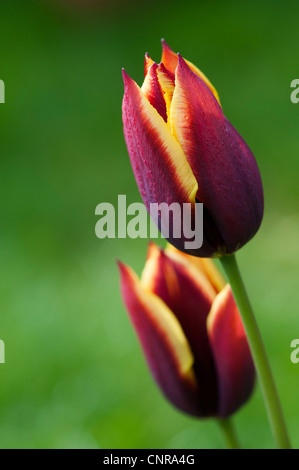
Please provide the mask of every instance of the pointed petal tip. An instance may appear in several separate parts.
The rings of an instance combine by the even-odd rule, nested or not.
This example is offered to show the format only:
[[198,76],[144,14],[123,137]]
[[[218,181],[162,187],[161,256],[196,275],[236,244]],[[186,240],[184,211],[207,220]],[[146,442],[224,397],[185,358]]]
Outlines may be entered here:
[[122,73],[123,79],[125,83],[130,83],[128,82],[134,83],[134,81],[128,74],[124,68],[122,68]]
[[[162,61],[158,63],[158,66],[157,70],[162,71],[167,73],[167,70],[165,66]],[[169,74],[169,71],[168,72]]]
[[129,77],[125,69],[126,68],[122,68],[122,75],[124,82],[129,78]]
[[148,249],[154,249],[154,248],[159,246],[155,244],[157,243],[155,243],[151,240],[149,240],[148,245]]
[[136,84],[134,80],[130,77],[124,68],[122,70],[122,74],[125,90],[131,86],[136,86]]
[[160,39],[162,40],[161,41],[162,45],[170,49],[170,47],[168,43],[166,41],[164,37]]
[[117,257],[115,260],[116,264],[119,269],[123,269],[122,268],[124,265]]
[[120,278],[120,283],[122,295],[124,299],[125,299],[129,292],[130,296],[131,295],[130,293],[134,286],[135,290],[136,289],[139,283],[139,279],[137,275],[133,269],[128,265],[120,261],[118,261],[118,265]]
[[149,63],[153,63],[154,62],[152,58],[151,57],[147,51],[145,54],[145,61]]
[[146,258],[147,260],[152,257],[156,255],[157,256],[163,253],[163,251],[161,247],[153,242],[154,241],[149,241],[148,244],[147,256]]
[[180,54],[181,53],[177,53],[178,61],[177,67],[176,70],[176,74],[177,72],[177,71],[185,69],[185,70],[190,68],[189,67],[185,60]]
[[186,61],[184,59],[178,51],[177,55],[178,59],[178,64],[181,65],[187,65]]
[[116,261],[117,266],[119,270],[119,273],[122,275],[126,273],[128,270],[129,268],[130,267],[118,259],[114,260]]
[[150,70],[150,69],[155,71],[158,67],[158,64],[157,63],[153,61],[148,70]]
[[161,38],[162,49],[164,50],[168,50],[172,52],[173,52],[171,48],[167,42],[166,42],[164,38]]
[[146,52],[145,56],[144,73],[145,79],[152,65],[155,64],[155,63],[148,53]]

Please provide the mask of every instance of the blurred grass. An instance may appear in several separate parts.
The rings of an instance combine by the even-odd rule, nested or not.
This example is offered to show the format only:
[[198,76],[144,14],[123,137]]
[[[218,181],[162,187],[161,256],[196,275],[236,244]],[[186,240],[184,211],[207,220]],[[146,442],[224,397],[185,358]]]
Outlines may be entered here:
[[[262,228],[254,240],[240,252],[239,259],[270,356],[295,447],[299,446],[297,389],[299,365],[290,363],[290,341],[298,335],[299,218],[298,213],[299,188],[298,183],[299,160],[298,117],[299,107],[290,102],[290,81],[297,77],[297,21],[299,5],[286,2],[185,2],[119,3],[91,12],[73,11],[43,2],[1,1],[0,25],[1,37],[1,77],[6,83],[6,104],[0,107],[0,137],[1,161],[0,184],[1,207],[0,260],[1,266],[0,291],[1,307],[0,338],[5,341],[7,363],[0,366],[0,447],[173,448],[218,448],[224,445],[214,422],[198,422],[180,414],[164,401],[149,375],[119,296],[118,275],[114,261],[117,256],[141,272],[147,244],[145,240],[98,240],[94,234],[96,204],[105,201],[116,202],[118,194],[127,194],[128,203],[140,200],[123,140],[120,108],[122,96],[121,66],[141,84],[145,50],[159,61],[162,36],[177,50],[201,67],[219,91],[226,114],[246,139],[256,155],[265,184],[266,214]],[[257,387],[253,400],[234,418],[244,447],[272,447],[272,442],[260,392]]]

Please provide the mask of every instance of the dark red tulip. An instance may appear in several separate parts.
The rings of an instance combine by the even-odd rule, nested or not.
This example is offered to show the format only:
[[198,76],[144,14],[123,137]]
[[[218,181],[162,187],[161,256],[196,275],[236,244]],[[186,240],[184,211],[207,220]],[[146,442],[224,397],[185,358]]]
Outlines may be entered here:
[[180,410],[198,417],[228,417],[246,402],[252,392],[255,376],[254,368],[242,322],[229,285],[225,283],[212,261],[188,256],[172,248],[163,250],[151,243],[141,281],[127,265],[119,263],[121,278],[121,289],[124,302],[137,333],[149,367],[156,381],[166,397]]
[[[193,207],[196,201],[203,203],[204,216],[203,221],[203,247],[188,253],[196,256],[209,257],[233,253],[252,238],[260,226],[263,215],[263,190],[259,171],[254,156],[245,142],[224,115],[215,89],[203,73],[192,64],[173,52],[163,41],[162,63],[156,65],[147,54],[145,62],[145,79],[141,88],[123,71],[125,90],[122,109],[125,138],[134,174],[143,200],[149,211],[151,203],[191,203]],[[179,249],[185,252],[184,239],[173,239],[169,236],[169,241]]]

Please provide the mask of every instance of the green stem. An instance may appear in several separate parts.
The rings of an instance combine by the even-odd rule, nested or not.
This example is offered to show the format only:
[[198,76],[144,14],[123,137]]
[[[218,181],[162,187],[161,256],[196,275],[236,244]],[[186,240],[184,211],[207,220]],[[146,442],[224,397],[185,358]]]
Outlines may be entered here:
[[218,421],[219,425],[224,437],[226,444],[229,449],[240,449],[240,447],[236,433],[233,425],[230,419],[219,419]]
[[267,356],[259,330],[240,273],[236,260],[234,255],[221,257],[221,261],[229,281],[243,321],[251,351],[263,393],[268,415],[274,438],[278,447],[282,449],[290,449],[290,443],[282,410],[278,395]]

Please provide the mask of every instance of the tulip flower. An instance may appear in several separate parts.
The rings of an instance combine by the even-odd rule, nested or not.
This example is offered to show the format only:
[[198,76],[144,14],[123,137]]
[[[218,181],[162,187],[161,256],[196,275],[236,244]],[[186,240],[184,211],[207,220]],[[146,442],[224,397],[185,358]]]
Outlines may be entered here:
[[122,108],[124,133],[133,171],[143,200],[149,212],[151,203],[181,204],[188,203],[194,208],[196,201],[203,204],[203,243],[200,249],[189,251],[185,249],[184,239],[169,237],[168,240],[179,249],[195,256],[206,257],[218,256],[233,253],[250,240],[259,228],[263,215],[263,191],[259,170],[253,154],[243,139],[224,115],[217,92],[205,75],[194,65],[173,52],[163,40],[162,62],[158,65],[147,54],[145,61],[145,79],[141,88],[123,71],[125,89]]
[[140,280],[131,268],[119,262],[122,296],[138,336],[150,369],[157,383],[169,401],[183,412],[199,417],[213,417],[225,418],[233,413],[248,400],[254,386],[255,372],[242,322],[229,285],[224,282],[220,274],[211,260],[197,258],[184,254],[173,248],[161,249],[150,243],[146,264]]

